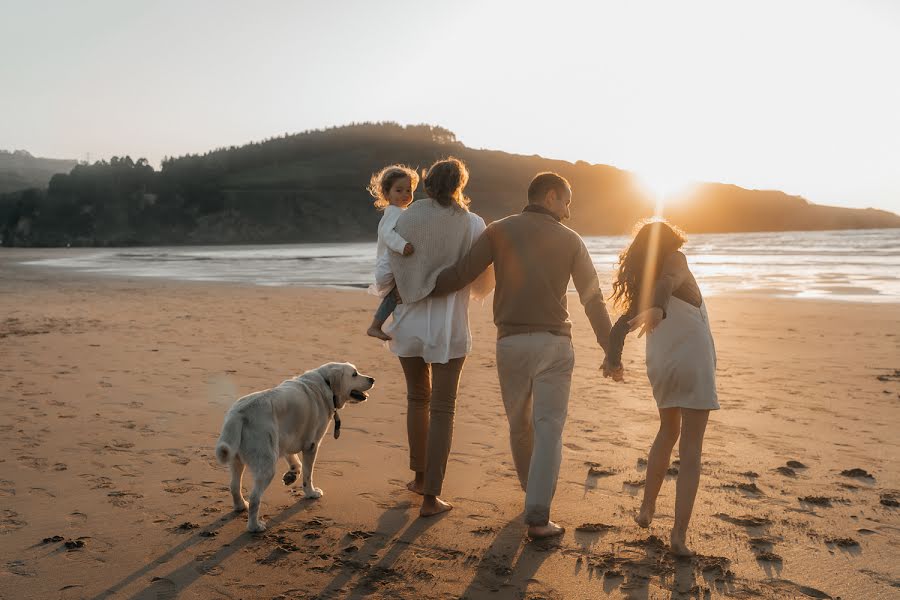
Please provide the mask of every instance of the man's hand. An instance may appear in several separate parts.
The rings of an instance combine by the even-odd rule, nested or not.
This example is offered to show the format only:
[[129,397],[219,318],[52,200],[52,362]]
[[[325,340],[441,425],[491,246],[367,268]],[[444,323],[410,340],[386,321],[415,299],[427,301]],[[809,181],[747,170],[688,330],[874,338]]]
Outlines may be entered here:
[[645,333],[649,334],[656,328],[663,319],[664,314],[662,309],[658,307],[652,307],[640,313],[632,319],[628,321],[630,327],[629,331],[633,331],[639,327],[641,327],[638,338],[642,337]]
[[604,359],[601,369],[604,378],[612,378],[616,382],[624,382],[624,366],[620,365],[613,367]]
[[413,254],[414,252],[414,246],[410,243],[406,243],[402,253],[403,256],[408,256]]

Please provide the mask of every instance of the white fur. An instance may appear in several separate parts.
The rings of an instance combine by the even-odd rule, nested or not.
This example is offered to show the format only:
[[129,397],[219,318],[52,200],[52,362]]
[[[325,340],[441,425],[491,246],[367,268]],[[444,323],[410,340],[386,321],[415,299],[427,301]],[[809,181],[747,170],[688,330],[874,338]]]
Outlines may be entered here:
[[[235,510],[240,512],[249,508],[247,529],[252,532],[265,531],[265,523],[258,518],[261,497],[273,479],[278,458],[285,457],[290,468],[283,478],[286,485],[292,483],[302,471],[304,493],[307,498],[320,498],[324,492],[314,487],[312,475],[318,450],[335,412],[335,397],[338,410],[348,402],[356,403],[364,400],[350,397],[351,392],[365,392],[373,387],[375,379],[358,373],[351,363],[328,363],[270,389],[249,394],[236,401],[226,414],[221,434],[214,450],[219,463],[230,465],[232,477],[230,488]],[[241,482],[245,466],[250,469],[255,483],[248,503],[242,495]],[[303,452],[302,464],[297,454]]]

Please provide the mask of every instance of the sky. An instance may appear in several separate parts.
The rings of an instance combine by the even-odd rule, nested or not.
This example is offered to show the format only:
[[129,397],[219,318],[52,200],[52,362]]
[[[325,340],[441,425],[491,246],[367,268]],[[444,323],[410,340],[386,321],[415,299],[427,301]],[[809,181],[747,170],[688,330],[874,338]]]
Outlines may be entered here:
[[0,150],[24,149],[38,156],[97,160],[126,154],[158,164],[160,159],[312,129],[363,121],[436,124],[449,128],[468,146],[611,165],[634,172],[653,189],[667,192],[692,181],[719,181],[756,189],[778,189],[823,204],[900,210],[900,1],[881,0],[533,1],[299,1],[115,0],[0,0]]

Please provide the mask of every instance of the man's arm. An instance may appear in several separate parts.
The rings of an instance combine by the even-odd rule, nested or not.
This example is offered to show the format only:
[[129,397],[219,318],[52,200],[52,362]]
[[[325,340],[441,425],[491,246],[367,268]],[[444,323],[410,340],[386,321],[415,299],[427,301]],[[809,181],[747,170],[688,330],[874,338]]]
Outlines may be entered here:
[[467,253],[453,266],[448,268],[441,272],[437,279],[435,287],[430,295],[437,296],[446,295],[464,288],[475,280],[493,261],[491,239],[492,231],[491,226],[488,226]]
[[597,274],[583,241],[579,238],[580,247],[572,265],[571,275],[580,299],[590,322],[598,343],[604,351],[608,353],[611,322],[599,284]]

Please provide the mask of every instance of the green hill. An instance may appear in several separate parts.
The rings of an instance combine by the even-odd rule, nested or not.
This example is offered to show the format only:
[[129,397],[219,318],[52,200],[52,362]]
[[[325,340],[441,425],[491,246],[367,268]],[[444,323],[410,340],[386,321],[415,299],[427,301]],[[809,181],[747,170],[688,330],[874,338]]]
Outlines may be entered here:
[[51,159],[35,157],[23,150],[8,151],[0,150],[0,193],[10,192],[33,187],[46,187],[54,174],[61,173],[67,173],[78,163],[74,160],[60,159]]
[[[423,169],[436,159],[452,155],[466,161],[472,174],[467,192],[473,200],[471,208],[490,221],[522,210],[529,181],[538,171],[555,170],[570,179],[576,194],[570,225],[584,235],[628,233],[636,220],[652,213],[652,202],[642,194],[629,173],[609,166],[576,163],[469,148],[460,143],[449,130],[425,125],[405,127],[391,123],[353,125],[291,135],[236,147],[164,160],[159,172],[142,160],[134,161],[129,157],[74,167],[69,174],[53,176],[46,190],[33,189],[0,196],[0,234],[4,245],[30,246],[261,243],[373,240],[380,215],[373,207],[365,188],[371,173],[390,163],[399,162]],[[779,192],[761,192],[709,183],[675,206],[670,216],[689,231],[730,231],[900,227],[900,216],[885,212],[820,207]]]

